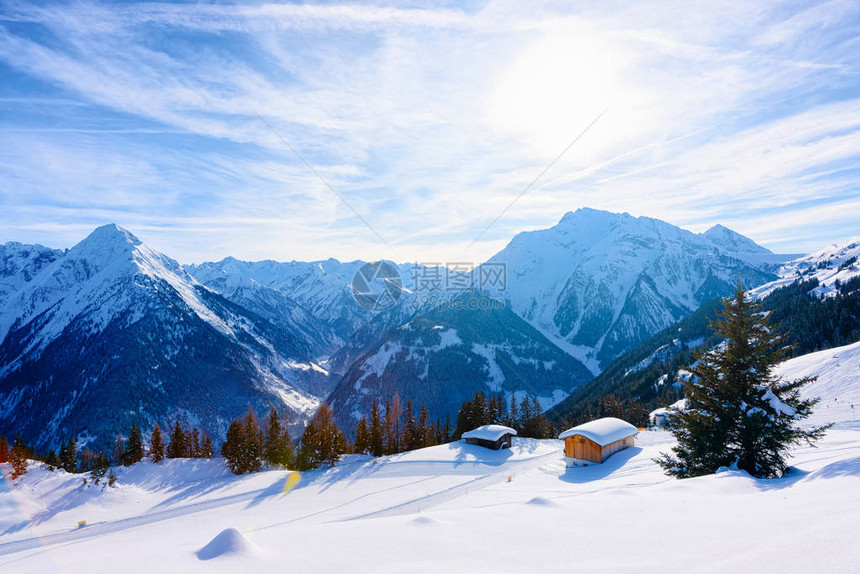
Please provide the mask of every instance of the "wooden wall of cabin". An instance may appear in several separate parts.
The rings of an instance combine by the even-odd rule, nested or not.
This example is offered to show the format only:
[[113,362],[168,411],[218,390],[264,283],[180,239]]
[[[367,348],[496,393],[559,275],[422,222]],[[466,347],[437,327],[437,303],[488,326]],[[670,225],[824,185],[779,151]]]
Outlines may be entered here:
[[580,435],[565,438],[565,456],[582,460],[597,462],[601,462],[601,449],[598,444]]

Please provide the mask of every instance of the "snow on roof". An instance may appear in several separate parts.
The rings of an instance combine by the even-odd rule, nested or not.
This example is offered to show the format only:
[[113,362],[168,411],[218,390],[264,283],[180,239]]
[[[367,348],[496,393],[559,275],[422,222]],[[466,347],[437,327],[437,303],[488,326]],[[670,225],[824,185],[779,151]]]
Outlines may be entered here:
[[611,417],[607,417],[585,423],[565,431],[559,435],[560,440],[571,436],[580,435],[591,440],[601,446],[605,446],[615,442],[638,434],[638,430],[635,426],[620,419]]
[[499,440],[501,437],[507,434],[517,435],[517,431],[509,427],[495,424],[488,425],[484,425],[462,434],[462,439],[470,438],[482,440],[495,441]]

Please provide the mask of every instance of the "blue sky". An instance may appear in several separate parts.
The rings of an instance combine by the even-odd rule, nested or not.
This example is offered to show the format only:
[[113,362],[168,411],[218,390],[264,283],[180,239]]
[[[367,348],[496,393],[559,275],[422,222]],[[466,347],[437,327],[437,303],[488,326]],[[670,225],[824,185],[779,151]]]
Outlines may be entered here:
[[[290,4],[25,2],[6,0],[0,12],[0,239],[70,247],[100,223],[117,222],[183,263],[232,256],[248,259],[390,258],[400,261],[482,261],[503,247],[517,231],[552,226],[565,212],[584,206],[659,218],[698,232],[720,222],[779,252],[808,252],[860,233],[860,2],[842,2],[443,2]],[[471,241],[604,109],[605,114],[477,243]],[[297,149],[346,203],[297,158],[281,138]]]

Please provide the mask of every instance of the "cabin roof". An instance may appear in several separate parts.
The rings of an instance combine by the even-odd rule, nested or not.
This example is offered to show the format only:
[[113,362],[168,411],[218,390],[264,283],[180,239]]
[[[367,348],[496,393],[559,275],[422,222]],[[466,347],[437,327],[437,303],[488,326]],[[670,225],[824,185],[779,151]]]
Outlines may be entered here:
[[484,425],[462,434],[462,439],[470,438],[491,441],[497,441],[505,435],[508,434],[517,435],[517,431],[509,427],[495,424],[491,424],[489,425]]
[[559,435],[560,440],[573,436],[580,435],[591,440],[601,446],[606,446],[615,442],[638,434],[638,430],[635,426],[620,419],[612,417],[597,419],[569,429]]

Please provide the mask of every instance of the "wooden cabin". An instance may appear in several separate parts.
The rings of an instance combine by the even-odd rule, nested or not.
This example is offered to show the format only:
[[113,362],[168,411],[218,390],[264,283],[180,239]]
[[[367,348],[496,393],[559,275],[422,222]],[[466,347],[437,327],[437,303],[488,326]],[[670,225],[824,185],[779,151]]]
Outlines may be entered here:
[[565,461],[568,466],[581,466],[597,463],[601,463],[613,454],[634,445],[634,438],[639,432],[636,427],[622,420],[610,417],[595,420],[572,428],[560,434],[559,438],[565,440]]
[[492,424],[482,426],[462,434],[462,438],[469,444],[475,444],[487,448],[497,450],[511,447],[512,437],[517,435],[517,431],[509,427],[501,425]]

